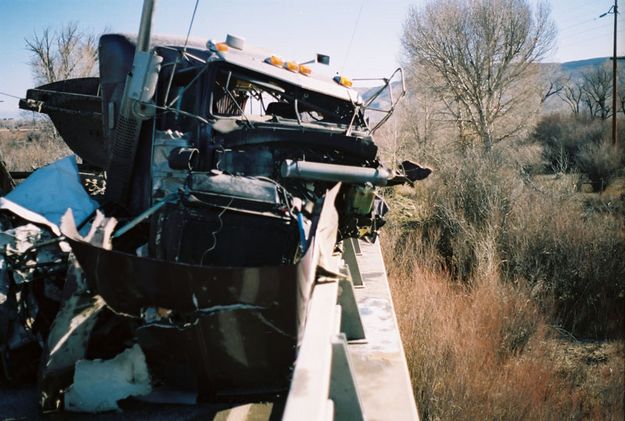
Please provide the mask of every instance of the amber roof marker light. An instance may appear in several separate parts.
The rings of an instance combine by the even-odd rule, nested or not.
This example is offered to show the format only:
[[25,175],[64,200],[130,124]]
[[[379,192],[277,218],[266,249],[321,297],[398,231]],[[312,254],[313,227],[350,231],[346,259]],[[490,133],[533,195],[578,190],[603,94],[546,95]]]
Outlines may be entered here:
[[306,76],[310,76],[312,72],[311,68],[303,64],[299,64],[298,69],[299,67],[299,73],[304,75]]
[[298,72],[299,70],[299,64],[293,61],[288,61],[284,63],[284,68],[292,72]]
[[332,79],[335,81],[335,82],[345,87],[350,88],[351,88],[353,84],[351,80],[348,78],[343,76],[337,75]]
[[271,55],[271,56],[266,58],[264,61],[267,63],[277,67],[282,67],[284,64],[284,60],[280,58],[281,57],[275,55]]

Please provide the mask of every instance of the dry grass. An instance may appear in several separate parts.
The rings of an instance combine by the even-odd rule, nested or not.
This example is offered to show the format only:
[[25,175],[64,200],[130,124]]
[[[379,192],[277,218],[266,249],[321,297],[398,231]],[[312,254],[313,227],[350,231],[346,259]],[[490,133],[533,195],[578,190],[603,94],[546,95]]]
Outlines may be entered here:
[[5,163],[9,171],[30,171],[69,155],[73,153],[58,135],[56,137],[49,123],[41,126],[33,130],[0,129],[0,157]]
[[512,284],[504,281],[495,273],[460,284],[438,268],[436,254],[413,235],[398,237],[399,231],[391,229],[384,237],[384,246],[396,309],[420,414],[425,419],[590,419],[615,420],[623,418],[623,352],[623,343],[595,343],[588,345],[559,338],[530,296],[529,290],[522,283]]

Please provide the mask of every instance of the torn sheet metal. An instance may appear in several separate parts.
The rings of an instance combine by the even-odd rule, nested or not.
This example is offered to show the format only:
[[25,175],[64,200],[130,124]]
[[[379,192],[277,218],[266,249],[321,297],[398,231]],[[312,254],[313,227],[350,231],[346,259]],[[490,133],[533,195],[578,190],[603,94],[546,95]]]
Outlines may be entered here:
[[84,221],[98,206],[97,202],[91,199],[81,184],[75,156],[69,156],[41,168],[36,171],[13,190],[0,202],[0,207],[13,211],[25,219],[29,220],[33,217],[39,220],[31,222],[41,223],[41,219],[31,214],[18,213],[19,209],[6,202],[11,202],[36,214],[58,227],[61,219],[67,209],[72,209],[78,223]]
[[[305,297],[298,295],[298,289],[305,290],[313,277],[312,254],[295,265],[249,268],[226,268],[189,265],[139,257],[113,250],[105,250],[71,238],[70,243],[89,279],[95,280],[95,288],[114,311],[140,318],[143,308],[156,307],[172,310],[178,317],[168,322],[147,323],[136,332],[139,341],[155,374],[169,385],[185,389],[194,388],[205,393],[216,393],[218,389],[262,387],[283,388],[287,387],[291,363],[295,357],[298,325],[305,308]],[[215,306],[225,306],[219,311],[204,311]]]
[[[62,250],[57,237],[45,227],[28,223],[0,232],[0,356],[1,362],[0,379],[11,383],[25,381],[35,376],[36,368],[32,361],[36,361],[43,346],[52,321],[59,307],[65,277],[68,253]],[[30,366],[22,367],[25,358]]]
[[[45,346],[54,319],[62,301],[68,268],[69,245],[59,239],[60,231],[58,227],[60,216],[68,207],[78,213],[83,221],[97,206],[84,190],[79,180],[75,157],[67,157],[38,170],[9,194],[0,199],[0,208],[20,217],[5,219],[9,228],[0,232],[0,356],[2,364],[0,378],[10,382],[27,380],[36,376],[38,358]],[[73,328],[69,323],[61,328],[51,337],[71,335]],[[29,361],[28,371],[21,367],[23,358]],[[15,222],[22,225],[10,227]],[[24,224],[19,218],[30,222]]]
[[320,215],[316,229],[317,235],[316,235],[319,246],[319,266],[330,273],[340,274],[340,267],[341,263],[339,257],[333,256],[338,232],[339,216],[335,206],[336,198],[341,187],[341,183],[337,183],[332,189],[328,191]]
[[137,319],[140,325],[134,333],[145,354],[153,377],[171,387],[198,392],[202,397],[245,393],[260,394],[276,393],[287,388],[316,273],[320,249],[331,251],[335,242],[337,218],[329,213],[338,191],[338,186],[324,198],[331,206],[319,205],[314,226],[331,235],[324,235],[317,239],[314,230],[307,253],[295,264],[254,267],[221,267],[193,265],[138,256],[116,250],[106,250],[88,243],[76,232],[70,215],[62,221],[62,229],[94,289],[115,312]]
[[89,292],[86,283],[84,274],[76,261],[72,259],[69,264],[67,288],[75,288],[74,292],[64,301],[54,321],[47,339],[46,353],[42,354],[43,363],[39,382],[40,390],[40,405],[43,410],[56,410],[62,406],[63,392],[69,385],[74,374],[74,366],[77,361],[85,357],[90,336],[92,331],[105,304],[102,298]]
[[0,233],[0,248],[12,271],[13,281],[18,285],[27,282],[31,282],[36,271],[50,271],[64,267],[66,261],[63,257],[63,251],[59,248],[59,244],[49,232],[33,224],[26,224]]
[[49,228],[55,235],[60,235],[60,231],[58,226],[39,214],[32,211],[16,203],[9,200],[4,197],[0,197],[0,209],[8,211],[16,215],[25,220],[36,224],[45,226]]
[[[76,381],[74,370],[76,362],[85,358],[93,330],[106,306],[103,299],[89,289],[84,272],[73,256],[69,260],[63,293],[64,299],[51,327],[44,353],[42,357],[43,361],[39,382],[40,394],[40,407],[44,410],[56,410],[62,407],[63,394],[73,380]],[[95,245],[110,248],[110,237],[117,220],[105,218],[102,214],[98,213],[85,240]],[[71,401],[73,407],[80,407],[81,393],[76,391]],[[68,218],[72,219],[72,211],[68,210]]]
[[80,360],[76,364],[73,383],[66,392],[64,398],[64,406],[66,410],[77,412],[88,412],[93,413],[116,410],[120,410],[116,402],[122,399],[132,396],[141,396],[148,395],[152,390],[148,368],[145,357],[140,347],[136,345],[126,350],[110,360]]

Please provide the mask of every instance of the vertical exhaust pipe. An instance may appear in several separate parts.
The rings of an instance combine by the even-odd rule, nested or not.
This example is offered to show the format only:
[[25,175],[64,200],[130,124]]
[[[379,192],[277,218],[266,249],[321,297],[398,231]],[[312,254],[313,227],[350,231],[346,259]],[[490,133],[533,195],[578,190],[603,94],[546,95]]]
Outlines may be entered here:
[[118,120],[113,136],[113,141],[110,159],[107,169],[107,185],[105,195],[105,201],[127,207],[129,194],[141,128],[143,121],[152,118],[154,114],[153,99],[158,79],[162,58],[150,52],[150,39],[153,13],[155,0],[144,0],[143,8],[132,69],[127,77],[121,102]]
[[149,47],[151,31],[153,13],[155,2],[155,0],[145,0],[143,6],[141,18],[139,31],[137,41],[137,51],[145,52],[149,52]]

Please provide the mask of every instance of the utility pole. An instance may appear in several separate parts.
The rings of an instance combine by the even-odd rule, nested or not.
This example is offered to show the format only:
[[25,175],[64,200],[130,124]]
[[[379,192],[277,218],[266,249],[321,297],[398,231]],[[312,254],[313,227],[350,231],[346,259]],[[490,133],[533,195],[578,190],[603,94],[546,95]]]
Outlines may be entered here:
[[609,14],[613,14],[614,16],[613,50],[613,55],[612,59],[613,63],[613,77],[612,108],[612,145],[617,147],[617,34],[618,0],[614,0],[614,5],[608,11],[599,16],[601,18]]
[[618,8],[617,1],[619,0],[614,0],[614,23],[613,46],[613,92],[612,96],[613,102],[612,106],[613,110],[612,129],[612,142],[613,146],[617,146],[617,26]]

